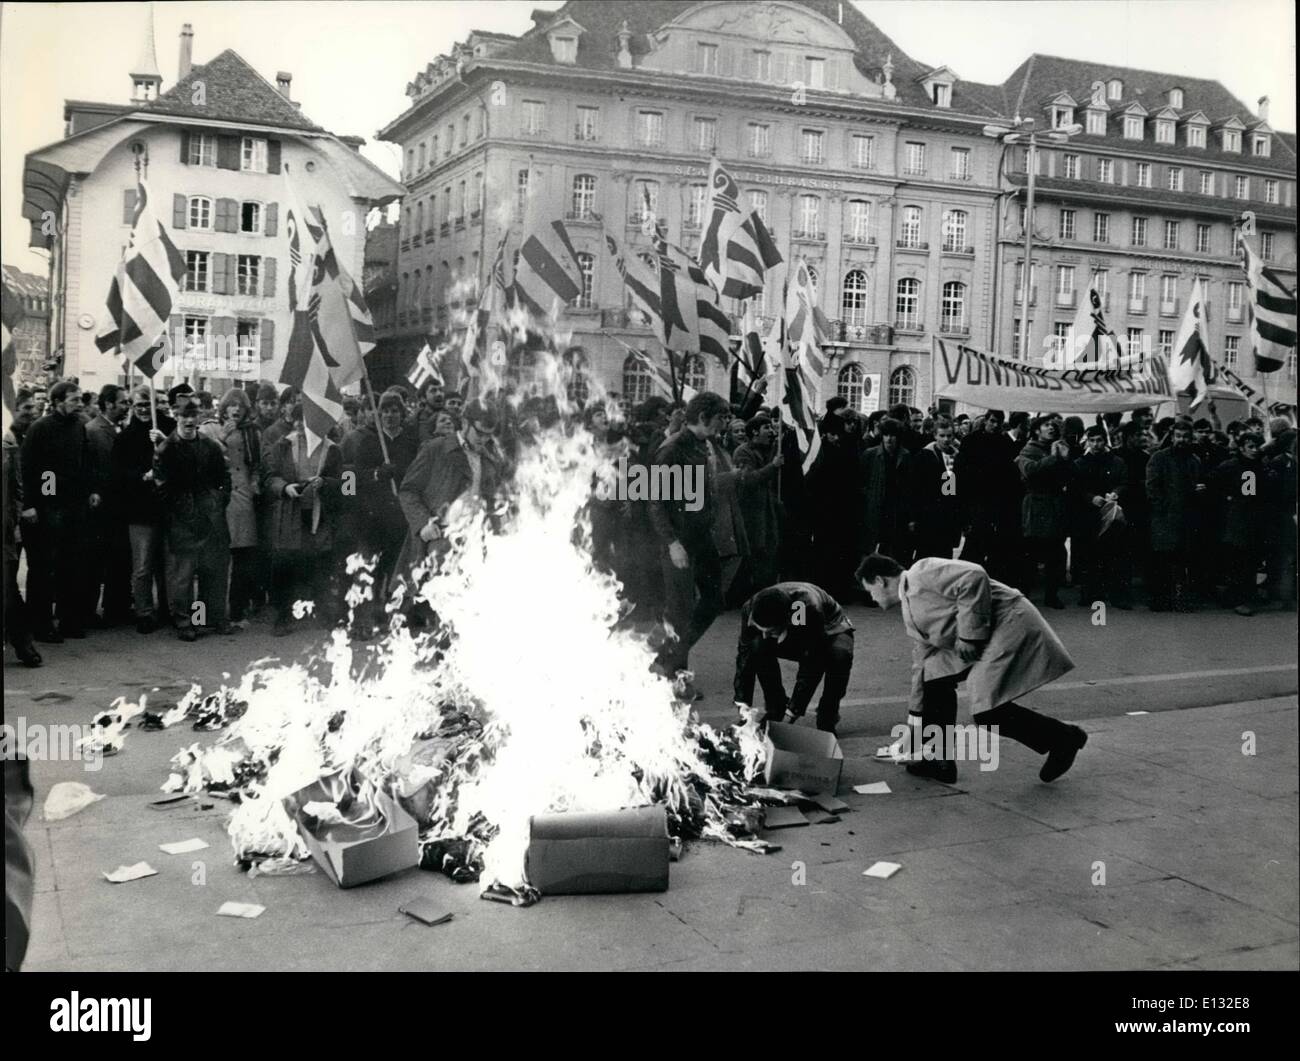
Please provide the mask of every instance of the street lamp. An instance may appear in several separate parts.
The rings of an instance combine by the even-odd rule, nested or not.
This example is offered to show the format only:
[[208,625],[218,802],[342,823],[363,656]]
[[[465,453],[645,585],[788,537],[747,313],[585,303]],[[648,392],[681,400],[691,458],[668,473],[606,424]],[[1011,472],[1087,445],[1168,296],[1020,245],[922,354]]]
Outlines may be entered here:
[[1039,136],[1054,142],[1064,142],[1082,131],[1082,126],[1076,123],[1057,127],[1041,132],[1034,131],[1034,118],[1021,119],[1018,115],[1009,126],[987,125],[982,128],[983,135],[1000,140],[1006,145],[1024,143],[1028,145],[1026,164],[1028,173],[1026,210],[1023,289],[1018,348],[1022,358],[1027,359],[1030,294],[1032,274],[1032,248],[1037,142]]

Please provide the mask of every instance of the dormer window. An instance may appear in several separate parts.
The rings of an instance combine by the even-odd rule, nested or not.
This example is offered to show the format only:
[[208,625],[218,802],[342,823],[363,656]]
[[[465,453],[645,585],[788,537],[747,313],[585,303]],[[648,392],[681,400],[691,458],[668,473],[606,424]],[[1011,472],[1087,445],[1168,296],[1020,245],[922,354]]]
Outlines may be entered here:
[[1271,138],[1265,134],[1255,134],[1252,139],[1252,154],[1256,157],[1270,157],[1270,148]]
[[714,75],[718,74],[718,62],[719,50],[718,45],[700,42],[697,46],[697,53],[698,69],[700,73]]
[[551,41],[553,56],[557,62],[569,64],[576,63],[577,53],[577,38],[570,36],[553,36]]
[[937,107],[950,108],[952,99],[952,88],[957,76],[945,65],[932,70],[917,78],[926,94]]
[[1121,100],[1123,95],[1123,82],[1119,79],[1111,79],[1107,84],[1107,99],[1113,101]]
[[809,56],[806,60],[806,79],[808,88],[823,90],[826,86],[825,69],[826,63],[824,58]]
[[1240,134],[1237,130],[1225,129],[1222,136],[1223,150],[1227,152],[1241,153],[1241,146]]
[[133,83],[133,100],[138,101],[150,101],[156,99],[157,83],[150,79],[136,79]]
[[1180,88],[1171,88],[1169,92],[1168,100],[1171,107],[1181,110],[1184,106],[1184,91]]
[[1052,109],[1052,128],[1058,128],[1074,124],[1074,112],[1073,108],[1064,106],[1054,106]]
[[1204,148],[1206,144],[1205,135],[1205,128],[1200,125],[1188,125],[1186,129],[1186,142],[1188,147],[1193,148]]
[[951,106],[951,85],[936,83],[932,86],[933,94],[933,101],[937,107],[947,108]]
[[1158,120],[1156,123],[1155,134],[1156,143],[1171,144],[1175,143],[1175,135],[1174,122],[1169,120]]
[[1143,119],[1137,115],[1125,115],[1124,120],[1124,138],[1129,139],[1139,140],[1143,139]]
[[1094,110],[1088,110],[1086,114],[1086,133],[1090,135],[1098,135],[1105,136],[1107,129],[1107,115],[1104,111]]

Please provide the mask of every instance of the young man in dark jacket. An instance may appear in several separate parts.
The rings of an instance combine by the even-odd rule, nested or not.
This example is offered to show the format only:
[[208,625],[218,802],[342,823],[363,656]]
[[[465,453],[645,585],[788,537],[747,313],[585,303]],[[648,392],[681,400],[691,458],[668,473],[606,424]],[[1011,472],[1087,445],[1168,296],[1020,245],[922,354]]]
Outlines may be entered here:
[[163,510],[161,496],[154,478],[153,463],[156,450],[176,428],[175,422],[166,416],[159,416],[157,429],[152,428],[151,411],[155,396],[148,385],[136,388],[131,397],[131,415],[114,441],[112,456],[114,494],[122,517],[126,524],[131,553],[131,592],[137,631],[141,634],[151,634],[158,626],[154,589],[157,585],[157,611],[167,612],[167,603],[164,556],[161,543]]
[[1037,563],[1043,562],[1045,578],[1045,603],[1048,608],[1063,608],[1059,592],[1065,581],[1066,565],[1065,542],[1067,534],[1067,487],[1072,474],[1068,444],[1060,438],[1060,426],[1054,418],[1044,416],[1036,419],[1032,426],[1033,440],[1025,444],[1016,460],[1026,492],[1022,501],[1022,532],[1025,542],[1026,584],[1032,584]]
[[1117,560],[1124,543],[1124,523],[1115,521],[1106,524],[1104,517],[1107,505],[1118,504],[1119,494],[1126,482],[1127,472],[1124,462],[1108,449],[1105,429],[1098,424],[1086,430],[1083,455],[1074,461],[1074,471],[1070,483],[1072,557],[1075,583],[1080,589],[1079,605],[1088,607],[1097,601],[1110,601],[1122,608],[1129,607],[1116,576],[1123,566]]
[[689,667],[689,651],[723,609],[721,560],[713,536],[715,497],[714,479],[715,467],[709,440],[717,436],[731,410],[722,396],[707,391],[697,394],[686,406],[683,429],[659,447],[649,473],[658,488],[657,499],[650,502],[650,517],[659,545],[666,595],[665,618],[671,629],[657,661],[659,668],[669,676]]
[[1259,454],[1265,442],[1259,433],[1247,431],[1238,436],[1238,455],[1221,463],[1214,471],[1212,481],[1214,492],[1223,509],[1221,541],[1229,577],[1224,601],[1242,616],[1251,616],[1257,593],[1257,575],[1264,558],[1273,488],[1272,476]]
[[904,446],[904,426],[890,417],[879,422],[880,444],[865,451],[862,456],[862,531],[859,552],[865,555],[880,549],[911,560],[916,524],[910,510],[911,488],[914,456]]
[[[233,489],[230,471],[221,445],[197,431],[201,409],[196,399],[184,397],[177,404],[178,419],[176,428],[155,454],[153,474],[163,497],[169,604],[181,641],[196,641],[198,626],[207,624],[223,635],[235,632],[227,618],[227,585],[230,561],[230,540],[225,511]],[[198,597],[192,592],[197,575]]]
[[[29,553],[28,606],[36,639],[53,643],[85,636],[86,616],[85,598],[86,556],[85,543],[90,511],[99,506],[102,497],[94,489],[91,455],[83,415],[83,397],[77,384],[62,380],[50,390],[50,412],[29,427],[22,446],[25,516],[31,531],[25,536]],[[53,625],[57,614],[58,628]]]
[[[796,722],[803,717],[819,683],[825,682],[816,712],[817,729],[835,734],[839,719],[839,708],[849,682],[854,653],[853,626],[835,599],[815,584],[786,581],[758,592],[742,608],[733,693],[740,708],[752,703],[756,678],[763,691],[766,715],[764,721]],[[799,662],[793,695],[787,699],[781,676],[779,658]]]
[[916,558],[931,556],[950,560],[961,535],[958,485],[955,468],[957,453],[952,422],[945,418],[935,420],[934,440],[912,455],[913,470],[911,508],[916,526]]
[[1192,608],[1188,601],[1190,548],[1196,531],[1198,497],[1206,488],[1201,465],[1193,450],[1193,428],[1190,418],[1180,417],[1171,428],[1171,445],[1154,451],[1147,465],[1146,484],[1150,515],[1150,539],[1152,553],[1150,587],[1150,606],[1152,611],[1168,611],[1177,603],[1180,608]]

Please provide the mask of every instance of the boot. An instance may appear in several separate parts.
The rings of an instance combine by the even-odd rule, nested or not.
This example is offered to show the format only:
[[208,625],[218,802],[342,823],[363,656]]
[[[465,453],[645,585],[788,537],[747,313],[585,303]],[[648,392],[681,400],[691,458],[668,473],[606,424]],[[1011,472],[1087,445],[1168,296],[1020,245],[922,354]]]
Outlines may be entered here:
[[41,666],[44,661],[30,638],[13,644],[18,660],[25,666],[33,668]]

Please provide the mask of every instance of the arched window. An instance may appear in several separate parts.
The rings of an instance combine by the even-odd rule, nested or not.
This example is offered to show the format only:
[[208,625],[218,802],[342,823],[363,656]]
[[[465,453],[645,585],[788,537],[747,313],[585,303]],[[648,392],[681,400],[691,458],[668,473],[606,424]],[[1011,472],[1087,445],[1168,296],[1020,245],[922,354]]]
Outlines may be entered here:
[[572,211],[571,215],[572,219],[587,220],[593,218],[595,210],[596,179],[593,175],[581,174],[574,177],[572,191]]
[[943,251],[963,253],[967,246],[968,216],[964,210],[950,210],[945,212],[943,220]]
[[574,303],[575,308],[586,309],[592,308],[594,304],[595,259],[593,255],[585,252],[581,252],[576,256],[581,278],[581,290]]
[[910,206],[904,208],[902,222],[900,245],[906,248],[919,248],[921,244],[921,235],[923,214],[920,207]]
[[920,327],[920,317],[919,313],[921,284],[919,280],[914,278],[903,278],[898,281],[896,289],[896,327],[903,329],[915,329]]
[[1123,91],[1123,82],[1119,79],[1110,79],[1107,85],[1107,99],[1111,101],[1116,101],[1122,99]]
[[867,324],[867,278],[862,270],[855,269],[848,272],[844,278],[842,296],[842,315],[846,325],[858,327]]
[[966,285],[960,282],[948,282],[942,286],[941,317],[941,331],[950,332],[963,330],[966,326],[965,309]]
[[634,355],[628,355],[623,364],[622,383],[622,391],[627,401],[634,405],[642,402],[652,395],[655,385],[653,373],[644,361]]
[[837,394],[848,402],[850,408],[857,412],[861,412],[863,408],[864,396],[864,374],[861,366],[855,363],[848,363],[841,368],[838,375]]
[[684,388],[689,388],[698,392],[704,390],[707,385],[707,370],[702,356],[698,354],[688,354],[680,366],[680,382]]
[[899,404],[915,407],[916,375],[912,368],[904,366],[895,369],[890,375],[888,403],[890,407]]

